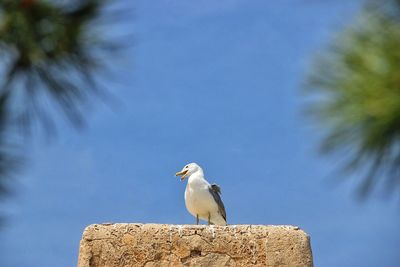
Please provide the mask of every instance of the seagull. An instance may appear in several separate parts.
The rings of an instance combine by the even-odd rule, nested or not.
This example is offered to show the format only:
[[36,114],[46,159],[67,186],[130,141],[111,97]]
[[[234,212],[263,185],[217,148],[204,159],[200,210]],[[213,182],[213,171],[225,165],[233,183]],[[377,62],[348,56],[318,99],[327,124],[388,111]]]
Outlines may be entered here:
[[215,184],[210,184],[204,177],[203,169],[196,163],[189,163],[181,171],[176,173],[176,176],[181,176],[181,182],[188,176],[188,180],[185,192],[185,202],[187,210],[196,218],[196,224],[199,224],[199,219],[206,220],[209,226],[211,224],[225,226],[227,225],[225,208],[220,196],[221,192],[220,187]]

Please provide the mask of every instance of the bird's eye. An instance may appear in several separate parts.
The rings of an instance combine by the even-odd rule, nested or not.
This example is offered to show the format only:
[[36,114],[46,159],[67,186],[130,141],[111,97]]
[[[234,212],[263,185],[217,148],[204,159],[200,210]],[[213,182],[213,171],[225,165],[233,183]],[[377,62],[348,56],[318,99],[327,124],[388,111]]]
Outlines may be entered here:
[[188,167],[189,166],[185,166],[186,170]]

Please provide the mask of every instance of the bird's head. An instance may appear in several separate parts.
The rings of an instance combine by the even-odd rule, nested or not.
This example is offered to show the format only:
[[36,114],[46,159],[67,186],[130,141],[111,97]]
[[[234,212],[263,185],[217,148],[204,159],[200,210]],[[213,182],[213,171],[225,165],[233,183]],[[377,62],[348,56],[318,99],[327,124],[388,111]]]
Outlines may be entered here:
[[198,164],[194,163],[191,163],[184,166],[182,170],[176,173],[176,176],[181,176],[181,181],[182,181],[187,177],[188,177],[192,174],[200,170],[201,170],[201,168]]

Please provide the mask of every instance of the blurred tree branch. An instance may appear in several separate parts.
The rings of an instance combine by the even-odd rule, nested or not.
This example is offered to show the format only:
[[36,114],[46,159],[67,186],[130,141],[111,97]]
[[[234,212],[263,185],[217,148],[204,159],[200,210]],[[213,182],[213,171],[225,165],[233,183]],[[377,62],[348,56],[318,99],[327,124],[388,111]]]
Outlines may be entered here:
[[360,196],[366,196],[375,187],[379,184],[385,184],[387,189],[391,192],[400,186],[400,13],[400,1],[395,0],[381,2],[373,1],[368,3],[354,24],[347,28],[331,46],[321,55],[317,59],[311,73],[308,78],[306,93],[313,98],[310,104],[308,112],[319,123],[326,134],[321,147],[321,152],[329,154],[340,153],[345,162],[343,169],[350,172],[361,174],[364,178],[359,188]]
[[1,88],[1,94],[7,94],[14,103],[13,114],[13,121],[18,121],[28,130],[31,123],[37,119],[44,124],[46,129],[51,129],[52,125],[50,118],[45,111],[43,97],[48,97],[59,104],[65,114],[75,126],[82,125],[82,113],[80,109],[89,95],[95,93],[98,87],[93,76],[97,69],[102,67],[101,54],[107,50],[114,49],[112,45],[103,40],[98,40],[89,29],[90,24],[99,16],[99,12],[105,2],[103,1],[88,0],[66,6],[57,6],[53,2],[34,0],[5,0],[0,3],[0,8],[2,15],[0,27],[0,49],[7,65],[4,74],[4,82]]
[[16,154],[16,149],[8,143],[11,135],[18,134],[28,135],[35,124],[39,124],[46,132],[53,132],[55,128],[53,111],[55,107],[61,108],[63,114],[76,126],[82,126],[84,115],[84,107],[88,100],[96,96],[103,96],[104,91],[99,88],[95,75],[100,71],[107,69],[109,56],[120,48],[115,41],[106,40],[108,34],[95,34],[92,28],[101,23],[108,2],[104,0],[63,1],[64,5],[57,1],[34,0],[1,0],[0,5],[0,55],[1,59],[0,72],[1,77],[0,84],[0,197],[5,191],[5,181],[20,164],[21,160]]

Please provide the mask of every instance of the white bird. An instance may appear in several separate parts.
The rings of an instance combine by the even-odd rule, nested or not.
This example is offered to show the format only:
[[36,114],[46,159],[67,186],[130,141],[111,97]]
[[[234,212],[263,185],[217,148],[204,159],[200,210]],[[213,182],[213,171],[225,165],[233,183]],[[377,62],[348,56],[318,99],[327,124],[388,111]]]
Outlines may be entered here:
[[205,180],[203,171],[201,167],[195,163],[190,163],[184,167],[181,171],[176,173],[176,176],[181,176],[181,182],[188,176],[188,181],[185,192],[185,202],[187,210],[196,218],[196,224],[199,224],[199,219],[207,221],[209,225],[212,224],[225,226],[227,225],[225,208],[220,196],[221,192],[220,187],[215,184],[210,184]]

